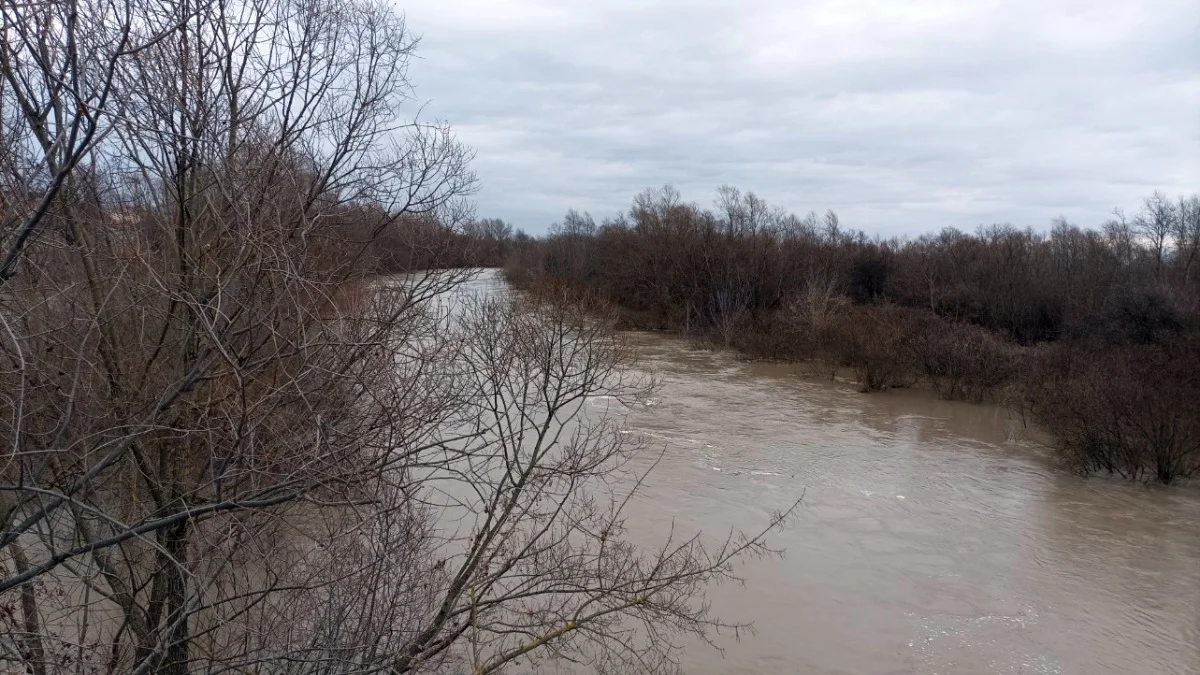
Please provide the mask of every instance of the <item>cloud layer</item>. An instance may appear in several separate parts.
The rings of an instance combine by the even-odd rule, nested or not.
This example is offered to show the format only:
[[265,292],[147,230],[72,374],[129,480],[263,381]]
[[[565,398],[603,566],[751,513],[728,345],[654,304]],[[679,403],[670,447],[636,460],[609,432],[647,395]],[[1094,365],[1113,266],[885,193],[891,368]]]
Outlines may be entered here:
[[834,208],[847,226],[887,236],[1002,222],[1043,227],[1060,214],[1079,224],[1096,225],[1116,206],[1131,206],[1158,187],[1172,194],[1200,191],[1200,4],[1193,0],[954,0],[700,1],[416,0],[399,5],[423,40],[412,74],[427,115],[449,120],[477,154],[479,215],[502,217],[531,232],[541,232],[571,207],[605,216],[626,209],[634,193],[671,182],[690,199],[707,205],[720,184],[731,183],[796,212]]

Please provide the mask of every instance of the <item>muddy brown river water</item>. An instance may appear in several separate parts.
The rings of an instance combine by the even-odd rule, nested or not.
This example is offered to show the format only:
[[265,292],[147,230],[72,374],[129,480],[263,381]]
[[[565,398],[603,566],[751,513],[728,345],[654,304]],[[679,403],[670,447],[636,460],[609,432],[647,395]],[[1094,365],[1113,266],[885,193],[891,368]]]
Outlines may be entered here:
[[652,541],[671,526],[720,535],[732,527],[754,530],[801,494],[805,497],[789,527],[769,539],[787,557],[751,561],[740,570],[746,586],[721,586],[710,592],[714,613],[728,619],[753,620],[757,634],[740,639],[717,637],[723,656],[710,649],[688,649],[682,665],[693,675],[736,673],[822,675],[963,674],[1200,675],[1200,486],[1148,487],[1101,478],[1082,479],[1062,470],[1016,417],[1001,407],[947,402],[921,392],[857,393],[851,385],[806,377],[792,366],[742,361],[730,354],[696,349],[663,334],[638,334],[640,367],[662,378],[655,405],[629,412],[627,426],[666,453],[628,513],[633,536]]
[[744,568],[745,588],[721,587],[712,591],[714,610],[725,617],[753,620],[758,634],[738,641],[720,640],[725,657],[703,650],[690,651],[684,664],[688,673],[920,674],[1200,674],[1200,491],[1194,487],[1152,488],[1103,479],[1084,480],[1059,469],[1013,415],[1000,407],[944,402],[918,391],[860,395],[850,385],[804,377],[791,366],[740,361],[729,354],[698,350],[665,336],[641,335],[641,366],[663,378],[655,406],[631,413],[628,424],[667,452],[630,515],[646,533],[676,523],[711,532],[732,526],[751,529],[802,492],[805,498],[791,525],[770,542],[787,550],[785,559],[753,561]]

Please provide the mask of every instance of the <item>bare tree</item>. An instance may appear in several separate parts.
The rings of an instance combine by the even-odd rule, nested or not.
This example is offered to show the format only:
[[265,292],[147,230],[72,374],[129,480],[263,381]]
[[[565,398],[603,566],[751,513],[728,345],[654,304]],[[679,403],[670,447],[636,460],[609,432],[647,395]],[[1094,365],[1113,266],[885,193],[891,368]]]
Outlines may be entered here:
[[[430,268],[389,279],[373,278],[370,252],[381,236],[411,237],[427,264],[438,267],[440,235],[469,221],[470,155],[444,124],[417,120],[407,69],[417,42],[399,16],[374,1],[194,0],[170,4],[69,0],[44,3],[4,2],[3,88],[4,260],[0,310],[0,664],[36,672],[426,672],[467,660],[476,672],[490,672],[515,660],[565,655],[594,663],[666,670],[674,659],[672,636],[717,627],[697,599],[705,582],[727,577],[735,557],[764,551],[757,536],[708,549],[692,538],[645,554],[622,540],[616,499],[639,483],[612,483],[633,450],[605,419],[580,416],[593,393],[634,393],[620,378],[625,356],[605,323],[556,302],[471,304],[454,295],[470,272]],[[642,642],[623,641],[640,619]]]
[[[227,568],[225,550],[209,558],[200,544],[235,521],[254,532],[256,513],[319,494],[344,495],[354,477],[391,463],[376,429],[399,425],[402,388],[378,380],[381,337],[422,331],[417,316],[427,300],[457,281],[454,274],[425,274],[383,303],[367,289],[355,260],[364,245],[334,225],[343,213],[368,199],[383,206],[363,229],[371,236],[406,213],[447,213],[472,184],[465,153],[445,129],[406,122],[399,114],[411,96],[404,69],[415,43],[399,19],[370,4],[202,2],[159,5],[72,3],[4,4],[9,39],[5,45],[6,110],[22,109],[18,148],[40,148],[41,165],[14,157],[4,169],[16,179],[5,200],[32,204],[12,229],[2,304],[7,457],[2,467],[1,549],[13,557],[0,589],[44,594],[54,611],[23,605],[26,641],[41,640],[42,669],[78,662],[120,670],[184,672],[194,655],[193,620],[211,604],[202,591]],[[433,428],[428,420],[404,427],[412,442]],[[36,614],[60,617],[57,626],[37,621]],[[103,644],[105,654],[81,652]]]
[[1134,231],[1147,242],[1154,256],[1156,275],[1161,278],[1172,234],[1177,230],[1175,205],[1159,190],[1144,201],[1142,212],[1133,220]]
[[723,346],[730,347],[736,335],[747,317],[752,299],[750,291],[746,286],[731,285],[719,288],[714,291],[708,306],[708,321],[716,332]]
[[1200,195],[1192,195],[1188,197],[1181,197],[1176,207],[1176,217],[1175,228],[1172,234],[1179,265],[1181,269],[1181,285],[1186,289],[1191,285],[1193,272],[1197,259],[1200,255]]
[[[712,618],[697,597],[708,582],[730,578],[732,561],[744,555],[767,553],[759,537],[731,536],[710,549],[696,536],[670,537],[655,549],[644,552],[626,540],[623,511],[648,469],[642,446],[623,433],[621,408],[637,404],[650,391],[647,382],[623,369],[629,350],[611,329],[613,314],[601,304],[560,293],[532,301],[484,299],[470,304],[460,328],[466,336],[464,364],[477,392],[471,431],[480,438],[479,446],[426,479],[440,498],[432,504],[443,519],[455,520],[454,534],[439,544],[452,580],[439,599],[437,609],[394,667],[403,673],[446,650],[458,634],[466,638],[466,654],[472,672],[490,673],[517,659],[538,661],[554,655],[539,648],[552,644],[604,672],[660,672],[674,665],[680,646],[672,636],[689,633],[705,638],[708,629],[739,628]],[[782,522],[780,513],[767,528]]]
[[23,253],[45,228],[45,221],[58,206],[57,199],[64,191],[71,192],[76,171],[106,134],[116,75],[125,61],[173,27],[173,18],[133,0],[98,0],[94,2],[5,2],[0,5],[0,31],[4,38],[0,53],[0,119],[4,193],[0,207],[0,285],[11,278]]

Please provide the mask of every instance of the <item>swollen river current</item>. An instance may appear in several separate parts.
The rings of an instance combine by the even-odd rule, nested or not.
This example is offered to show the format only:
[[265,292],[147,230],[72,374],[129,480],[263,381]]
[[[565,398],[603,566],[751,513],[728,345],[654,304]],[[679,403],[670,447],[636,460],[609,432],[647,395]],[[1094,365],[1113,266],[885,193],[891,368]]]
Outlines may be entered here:
[[753,532],[802,494],[803,501],[786,529],[768,538],[786,556],[750,561],[739,570],[745,586],[721,585],[710,592],[714,613],[726,619],[754,621],[754,635],[716,637],[724,655],[709,648],[688,649],[682,661],[686,673],[794,673],[806,675],[969,674],[1200,675],[1200,491],[1197,486],[1147,487],[1105,478],[1083,479],[1060,468],[1015,415],[1002,407],[946,402],[920,391],[860,394],[849,384],[808,377],[793,366],[748,362],[727,353],[694,349],[681,340],[655,334],[637,334],[639,367],[661,379],[653,405],[629,411],[626,425],[664,455],[627,513],[632,536],[652,542],[671,527],[721,536],[732,527]]

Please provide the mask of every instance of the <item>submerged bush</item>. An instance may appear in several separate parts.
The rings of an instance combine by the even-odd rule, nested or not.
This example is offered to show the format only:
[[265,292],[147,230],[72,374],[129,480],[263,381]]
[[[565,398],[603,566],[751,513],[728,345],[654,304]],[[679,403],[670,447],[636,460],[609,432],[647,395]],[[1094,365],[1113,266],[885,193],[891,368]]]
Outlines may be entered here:
[[911,384],[911,370],[907,356],[910,342],[915,331],[916,321],[913,313],[893,305],[850,307],[833,318],[821,335],[824,351],[835,357],[837,362],[853,369],[861,391],[868,392]]
[[921,321],[909,344],[913,367],[925,376],[931,385],[944,399],[980,402],[991,396],[1015,376],[1017,368],[1017,348],[990,331],[975,326],[949,322],[933,317],[927,317]]
[[1085,353],[1059,348],[1046,349],[1033,364],[1026,386],[1027,401],[1033,416],[1053,434],[1067,461],[1082,473],[1109,473],[1135,480],[1149,480],[1165,483],[1200,475],[1200,345],[1195,340],[1162,346],[1139,346]]

